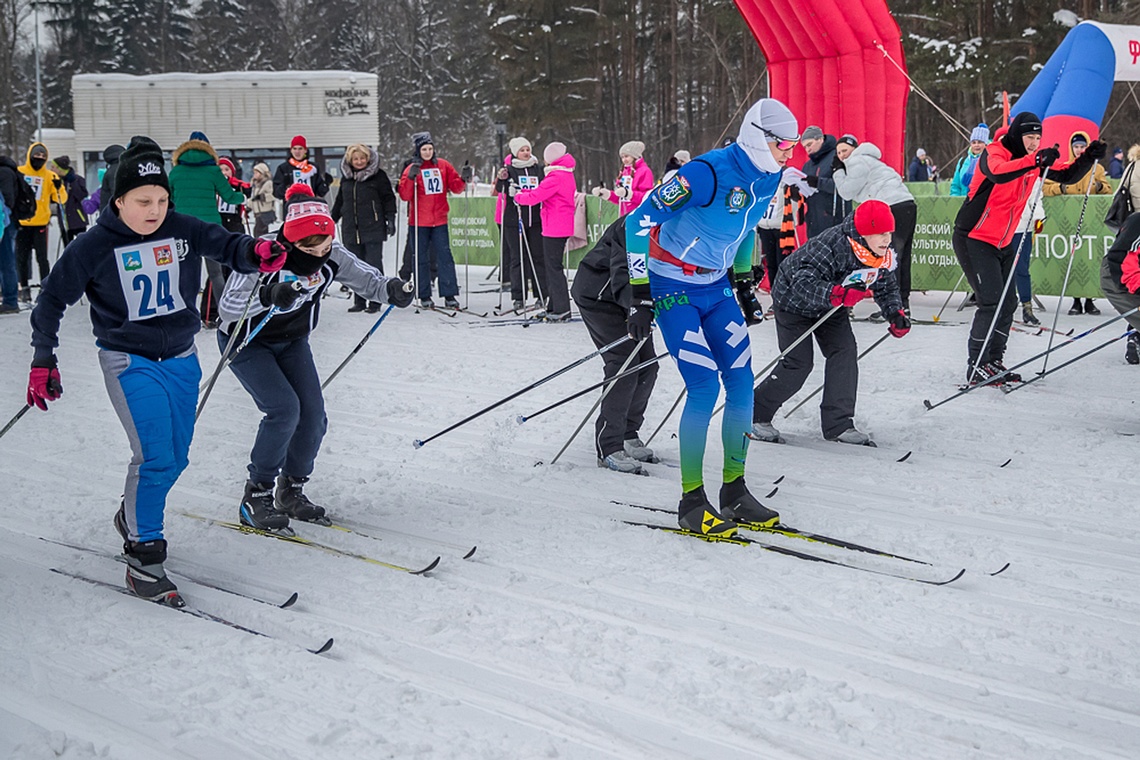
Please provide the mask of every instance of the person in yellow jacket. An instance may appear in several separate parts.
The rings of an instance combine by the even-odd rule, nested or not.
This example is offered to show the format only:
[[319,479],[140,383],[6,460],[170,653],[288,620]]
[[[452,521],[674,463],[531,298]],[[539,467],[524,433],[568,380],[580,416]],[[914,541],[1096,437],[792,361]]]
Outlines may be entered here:
[[[1110,194],[1114,192],[1108,180],[1105,168],[1097,162],[1092,171],[1088,173],[1077,182],[1070,184],[1063,184],[1046,179],[1042,193],[1046,196],[1077,195],[1083,196],[1088,192],[1093,195]],[[1073,134],[1070,144],[1069,164],[1083,154],[1089,143],[1089,136],[1084,132],[1078,131]],[[1093,184],[1089,191],[1090,180]]]
[[18,168],[24,179],[34,191],[37,199],[36,213],[31,217],[20,221],[16,237],[16,254],[20,290],[19,299],[25,302],[31,302],[29,282],[31,271],[31,254],[35,251],[41,283],[47,276],[50,268],[48,257],[48,230],[52,216],[51,203],[66,204],[67,193],[59,176],[48,167],[48,151],[45,145],[39,142],[35,142],[29,147],[25,163]]

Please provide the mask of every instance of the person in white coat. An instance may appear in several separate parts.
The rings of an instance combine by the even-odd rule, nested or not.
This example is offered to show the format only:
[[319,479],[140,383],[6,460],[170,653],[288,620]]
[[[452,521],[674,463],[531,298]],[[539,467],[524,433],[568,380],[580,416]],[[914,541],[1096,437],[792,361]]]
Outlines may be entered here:
[[[846,200],[858,203],[873,199],[883,201],[890,206],[895,222],[892,243],[898,262],[897,278],[905,313],[910,314],[909,296],[911,289],[911,249],[917,214],[917,206],[913,196],[905,186],[900,175],[882,161],[882,153],[878,147],[869,142],[859,143],[852,135],[844,135],[838,142],[832,177],[839,195]],[[872,317],[872,321],[884,321],[885,317],[878,313]],[[850,147],[854,142],[855,148],[849,152],[839,150],[844,146]]]

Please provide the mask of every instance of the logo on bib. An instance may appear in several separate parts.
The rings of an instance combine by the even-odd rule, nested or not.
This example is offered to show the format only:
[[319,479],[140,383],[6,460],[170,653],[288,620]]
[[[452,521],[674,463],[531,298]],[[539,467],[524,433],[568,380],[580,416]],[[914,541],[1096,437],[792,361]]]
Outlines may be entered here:
[[154,250],[155,263],[159,266],[166,266],[173,263],[173,252],[170,246],[157,246]]
[[728,213],[733,214],[739,213],[740,210],[744,209],[749,200],[749,193],[737,185],[729,191],[726,196],[726,209]]
[[124,271],[133,271],[142,269],[143,265],[140,251],[129,251],[121,254]]

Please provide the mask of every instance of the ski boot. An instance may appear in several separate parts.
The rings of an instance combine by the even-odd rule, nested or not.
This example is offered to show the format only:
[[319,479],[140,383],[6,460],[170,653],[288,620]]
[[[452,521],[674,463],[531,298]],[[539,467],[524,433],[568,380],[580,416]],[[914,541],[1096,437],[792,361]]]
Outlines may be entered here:
[[525,302],[521,300],[515,300],[512,304],[512,310],[517,313],[521,313],[525,311],[526,307]]
[[1025,324],[1035,326],[1040,326],[1041,324],[1040,320],[1034,314],[1032,302],[1021,303],[1022,309],[1022,320]]
[[635,460],[623,451],[618,451],[600,458],[597,461],[598,467],[605,468],[621,473],[642,475],[646,474],[640,462]]
[[1127,339],[1125,357],[1126,362],[1130,365],[1136,365],[1140,364],[1140,333],[1133,332]]
[[827,440],[841,443],[871,447],[876,447],[876,445],[869,435],[860,431],[852,426],[838,435],[827,438]]
[[430,298],[420,299],[419,308],[427,310],[431,310],[435,308],[434,302]]
[[656,456],[653,450],[649,448],[638,438],[626,439],[623,443],[624,451],[633,459],[640,462],[655,464],[659,463],[660,459]]
[[702,535],[723,538],[730,538],[736,533],[737,527],[735,523],[725,517],[709,503],[703,485],[684,494],[678,505],[678,524],[682,529]]
[[988,363],[994,375],[1005,373],[999,382],[1006,383],[1023,383],[1023,377],[1018,373],[1014,372],[1010,372],[1000,360],[994,360]]
[[1068,315],[1080,315],[1084,312],[1082,304],[1079,298],[1074,298],[1073,304],[1068,311]]
[[551,323],[560,323],[569,322],[572,315],[570,311],[558,313],[552,313],[548,310],[542,317],[543,321]]
[[1084,307],[1084,313],[1090,315],[1097,316],[1101,315],[1101,311],[1094,303],[1093,299],[1086,297]]
[[239,510],[239,517],[241,524],[260,530],[287,536],[296,535],[289,527],[289,517],[276,509],[272,484],[264,484],[247,481],[243,498]]
[[778,523],[780,519],[779,514],[760,503],[748,490],[743,477],[722,485],[719,496],[719,500],[721,513],[724,518],[739,523],[765,527],[772,526]]
[[461,310],[462,308],[460,302],[454,297],[446,297],[445,300],[445,307],[450,309],[457,310]]
[[755,421],[752,425],[751,430],[747,433],[748,437],[754,440],[773,443],[785,443],[786,441],[774,427],[770,421],[766,422]]
[[868,319],[869,322],[876,324],[881,324],[886,322],[886,318],[881,311],[877,311],[872,313]]
[[303,492],[303,485],[308,482],[308,477],[296,478],[282,474],[278,480],[274,503],[276,509],[294,519],[327,526],[331,524],[331,520],[326,516],[324,508],[313,503]]
[[141,598],[177,608],[184,607],[185,603],[173,582],[166,576],[163,565],[167,552],[167,543],[163,538],[142,542],[124,541],[124,554],[127,563],[126,584],[130,591]]

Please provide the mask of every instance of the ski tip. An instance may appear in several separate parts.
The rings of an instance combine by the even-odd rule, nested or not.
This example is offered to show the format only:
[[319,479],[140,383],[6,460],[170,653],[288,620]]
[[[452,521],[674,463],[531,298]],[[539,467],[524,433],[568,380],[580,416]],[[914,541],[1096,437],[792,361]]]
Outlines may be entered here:
[[896,460],[896,463],[900,463],[905,462],[909,459],[913,452],[914,451],[908,451],[902,456]]
[[778,486],[774,488],[764,497],[769,499],[776,495],[776,494],[779,490]]
[[543,464],[545,464],[543,460],[537,460],[534,465],[534,467],[540,467],[545,465]]
[[954,576],[946,580],[940,581],[931,581],[930,584],[938,586],[942,586],[950,584],[962,578],[966,571],[964,568],[958,571]]
[[281,609],[286,609],[291,607],[295,604],[298,599],[298,595],[295,591],[286,601],[278,605]]
[[1007,460],[1000,465],[999,464],[999,468],[1004,468],[1012,462],[1012,458],[1008,458]]
[[785,475],[781,475],[780,477],[773,481],[773,485],[777,485],[781,483],[785,478],[786,477]]
[[422,569],[408,572],[414,575],[423,575],[435,569],[441,561],[441,557],[437,556],[431,563]]
[[425,442],[419,439],[417,439],[413,441],[413,446],[415,449],[419,449],[423,447],[424,443]]
[[466,560],[471,558],[476,552],[478,547],[476,545],[471,548],[465,555],[463,555],[462,559]]
[[321,655],[327,653],[332,647],[334,643],[334,638],[329,638],[322,646],[316,649],[307,650],[311,653],[317,655]]
[[1001,568],[996,571],[989,573],[990,576],[996,576],[1002,573],[1010,567],[1011,562],[1006,562]]

